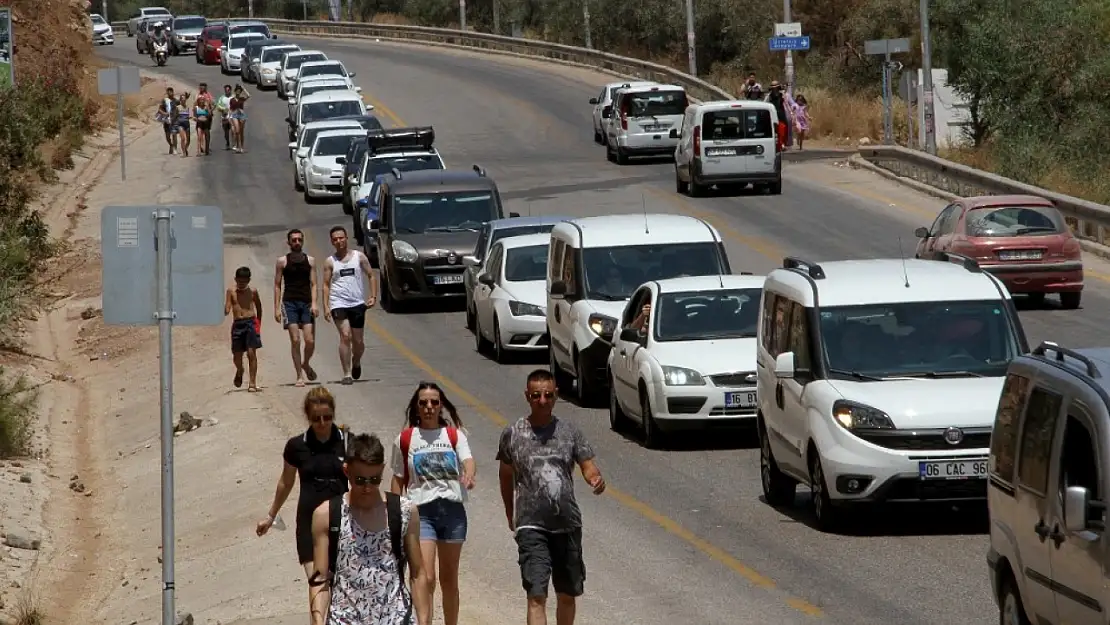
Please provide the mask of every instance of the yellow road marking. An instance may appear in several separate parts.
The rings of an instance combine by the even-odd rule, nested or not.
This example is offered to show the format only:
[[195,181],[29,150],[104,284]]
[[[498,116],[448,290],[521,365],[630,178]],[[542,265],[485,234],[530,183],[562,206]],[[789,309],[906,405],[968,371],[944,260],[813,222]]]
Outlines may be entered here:
[[[680,539],[757,587],[765,589],[776,589],[775,582],[746,565],[728,553],[696,535],[672,519],[636,498],[608,484],[606,494],[624,506],[656,524],[662,529]],[[468,403],[478,412],[499,426],[505,426],[509,423],[506,418],[448,377],[441,373],[371,317],[366,318],[366,327],[419,369],[431,377],[436,379],[450,392]],[[786,605],[809,616],[820,617],[824,614],[820,608],[800,598],[790,597],[785,600]],[[380,112],[398,126],[406,126],[405,122],[388,107],[368,94],[365,98]],[[741,235],[728,227],[728,232],[747,246],[758,243],[757,239]],[[722,233],[727,231],[718,227]]]

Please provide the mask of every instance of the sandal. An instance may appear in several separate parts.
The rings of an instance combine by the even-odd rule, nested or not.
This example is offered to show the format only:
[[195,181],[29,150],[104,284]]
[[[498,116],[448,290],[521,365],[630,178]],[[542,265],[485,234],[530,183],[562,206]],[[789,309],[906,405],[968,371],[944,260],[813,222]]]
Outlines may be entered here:
[[235,375],[233,382],[235,388],[241,388],[243,381],[243,372],[239,370]]
[[247,392],[253,393],[257,392],[261,392],[259,388],[255,386],[248,386]]
[[306,376],[309,381],[316,381],[318,376],[315,370],[309,365],[305,364],[302,368]]

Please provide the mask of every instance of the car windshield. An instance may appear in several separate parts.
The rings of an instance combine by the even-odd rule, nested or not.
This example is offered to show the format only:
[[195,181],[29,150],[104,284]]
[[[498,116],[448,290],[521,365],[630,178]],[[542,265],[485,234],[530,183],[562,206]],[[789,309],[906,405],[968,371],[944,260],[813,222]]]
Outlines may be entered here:
[[659,341],[683,341],[740,338],[753,338],[757,336],[761,291],[757,288],[713,291],[698,291],[667,293],[660,295],[653,309],[655,339]]
[[329,63],[321,65],[313,65],[303,68],[299,75],[300,80],[308,76],[323,75],[332,75],[347,76],[342,65],[338,63]]
[[300,93],[302,97],[319,92],[333,90],[346,90],[350,87],[344,83],[338,83],[328,84],[324,84],[313,84],[302,87]]
[[975,237],[989,237],[1048,236],[1062,233],[1066,227],[1058,212],[1054,208],[1038,206],[1020,206],[1000,207],[994,206],[970,209],[966,215],[967,235]]
[[542,281],[546,279],[547,269],[548,244],[507,249],[505,264],[505,279],[511,282]]
[[232,28],[236,34],[243,33],[254,33],[269,37],[270,33],[268,27],[263,24],[254,24],[250,25],[233,25]]
[[200,17],[192,17],[188,18],[179,18],[174,20],[173,27],[176,30],[196,30],[203,29],[207,23],[207,19]]
[[260,37],[256,35],[236,35],[231,37],[227,47],[230,49],[242,49],[250,42],[259,39]]
[[359,115],[363,113],[360,102],[356,100],[334,100],[336,101],[319,102],[302,105],[301,119],[301,123],[307,123],[331,118],[340,116],[355,115]]
[[326,60],[325,54],[319,53],[317,54],[307,54],[291,56],[287,59],[286,69],[298,69],[303,64],[307,62]]
[[722,253],[715,242],[700,242],[631,246],[587,248],[582,250],[582,262],[585,269],[586,285],[586,298],[613,301],[627,300],[636,288],[649,281],[685,276],[717,275],[723,273],[728,273],[723,264]]
[[406,195],[397,195],[393,201],[393,224],[396,232],[405,233],[478,231],[484,223],[500,217],[497,206],[492,194],[487,191],[461,191],[437,193],[417,193]]
[[263,51],[261,58],[261,62],[266,63],[280,61],[283,56],[288,53],[290,49],[274,48],[276,49],[267,49]]
[[725,110],[706,112],[703,117],[702,126],[702,140],[710,140],[768,139],[773,137],[773,132],[770,111],[755,109],[729,109]]
[[893,377],[971,377],[1003,375],[1009,362],[1020,353],[1011,318],[1002,300],[990,301],[916,302],[821,308],[819,322],[831,374],[860,380],[883,379]]
[[401,172],[425,170],[443,169],[441,161],[433,155],[381,157],[369,159],[363,175],[363,184],[374,181],[378,175],[390,173],[393,168],[397,169]]
[[688,104],[686,93],[681,90],[670,90],[666,91],[655,91],[632,93],[625,97],[623,106],[629,117],[648,117],[664,115],[683,115]]
[[91,18],[93,24],[96,25],[102,25],[106,23],[104,19],[101,16],[97,15],[93,15]]
[[335,126],[304,129],[299,147],[309,146],[313,145],[317,136],[324,131],[333,131],[347,128],[348,126],[342,125],[337,127]]
[[347,148],[351,147],[351,141],[355,140],[355,135],[346,135],[339,137],[320,137],[317,141],[312,153],[315,156],[342,156],[347,153]]

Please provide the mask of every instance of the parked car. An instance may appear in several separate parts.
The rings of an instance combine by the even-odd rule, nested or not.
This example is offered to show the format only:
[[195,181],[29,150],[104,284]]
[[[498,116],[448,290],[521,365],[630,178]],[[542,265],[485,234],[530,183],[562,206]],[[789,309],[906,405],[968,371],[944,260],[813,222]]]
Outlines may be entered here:
[[199,36],[207,24],[207,18],[197,15],[175,16],[169,24],[170,32],[170,53],[175,56],[196,51]]
[[1062,306],[1067,309],[1079,308],[1083,287],[1083,264],[1080,245],[1061,214],[1050,201],[1040,197],[1025,195],[999,195],[962,198],[948,205],[929,228],[922,227],[914,231],[919,240],[916,254],[918,258],[935,259],[944,254],[956,254],[974,259],[983,269],[999,278],[1012,293],[1027,295],[1037,301],[1042,301],[1047,293],[1059,294]]
[[196,52],[196,62],[207,65],[220,63],[222,47],[226,44],[228,37],[228,26],[224,23],[210,23],[203,29],[198,37]]

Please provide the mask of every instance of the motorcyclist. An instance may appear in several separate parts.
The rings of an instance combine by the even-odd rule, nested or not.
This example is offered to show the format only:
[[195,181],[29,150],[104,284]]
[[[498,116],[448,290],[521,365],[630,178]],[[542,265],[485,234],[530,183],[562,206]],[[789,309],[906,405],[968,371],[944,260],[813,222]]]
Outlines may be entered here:
[[[168,33],[164,23],[159,21],[152,24],[152,33],[151,38],[152,44],[168,45]],[[155,54],[154,45],[151,45],[150,50],[150,55],[153,60]]]

